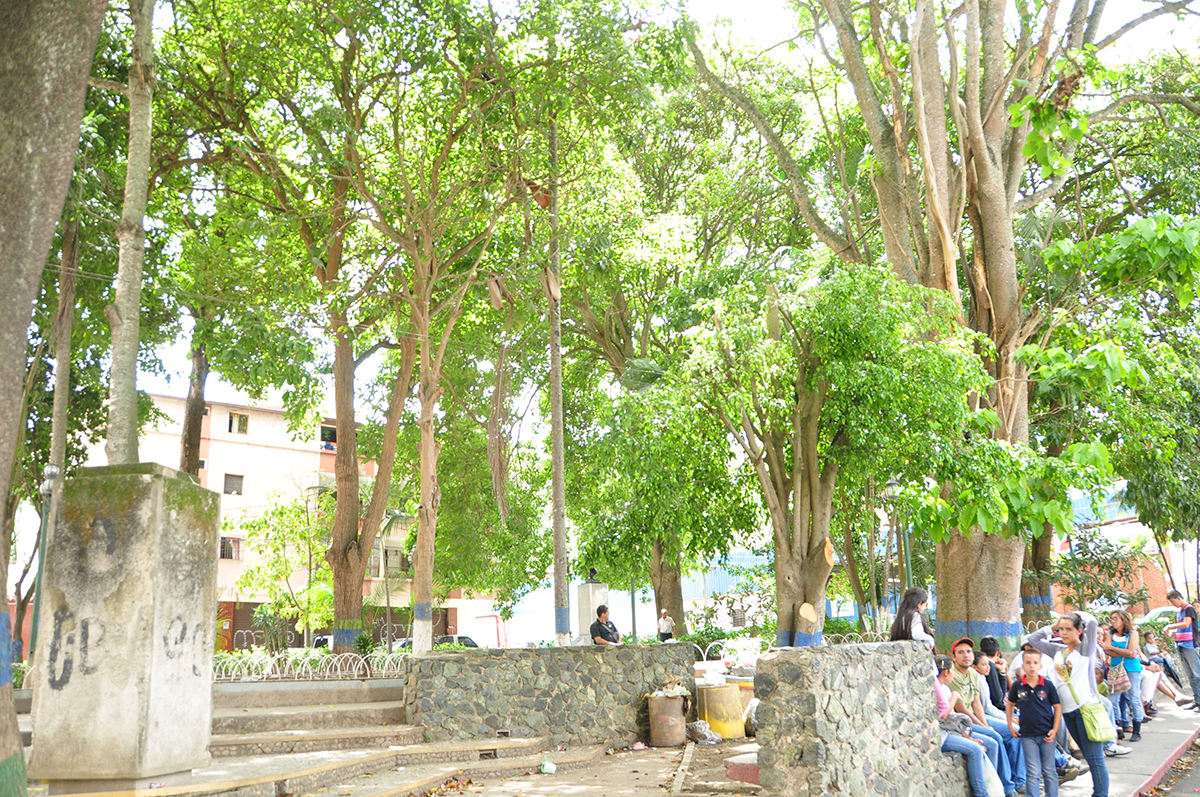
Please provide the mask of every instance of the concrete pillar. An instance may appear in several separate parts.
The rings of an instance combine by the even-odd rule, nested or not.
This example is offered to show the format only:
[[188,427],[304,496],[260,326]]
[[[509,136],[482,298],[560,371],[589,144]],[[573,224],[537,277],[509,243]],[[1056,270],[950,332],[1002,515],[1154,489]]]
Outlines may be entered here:
[[609,588],[607,584],[588,580],[577,587],[578,605],[579,635],[587,638],[591,641],[589,633],[590,625],[597,620],[596,608],[601,605],[607,605],[609,598]]
[[171,776],[208,765],[212,715],[212,664],[216,629],[219,496],[201,487],[194,477],[151,463],[83,469],[65,484],[62,511],[49,544],[43,590],[33,692],[33,742],[29,766],[29,778],[50,780],[50,794],[146,787],[152,782],[170,784]]

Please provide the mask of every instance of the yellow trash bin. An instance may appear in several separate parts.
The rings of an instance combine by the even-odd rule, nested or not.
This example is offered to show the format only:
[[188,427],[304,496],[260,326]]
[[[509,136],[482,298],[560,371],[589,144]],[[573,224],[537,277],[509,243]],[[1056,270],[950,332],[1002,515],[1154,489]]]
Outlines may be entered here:
[[712,730],[726,740],[745,738],[740,691],[738,684],[728,684],[720,686],[699,686],[697,710],[699,719],[706,721]]

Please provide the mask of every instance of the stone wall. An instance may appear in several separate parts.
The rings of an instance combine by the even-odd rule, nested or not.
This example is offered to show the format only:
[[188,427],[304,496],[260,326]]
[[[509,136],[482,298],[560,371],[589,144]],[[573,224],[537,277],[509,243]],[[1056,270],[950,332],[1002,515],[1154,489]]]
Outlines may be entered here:
[[929,652],[913,641],[781,649],[759,659],[754,689],[758,699],[760,783],[766,793],[803,797],[831,795],[868,795],[957,797],[970,794],[963,756],[940,752],[941,733],[936,720],[936,701],[932,683],[932,660]]
[[512,737],[549,736],[554,743],[631,743],[638,739],[638,718],[645,711],[643,697],[672,675],[682,679],[687,690],[695,692],[692,646],[678,644],[613,647],[587,646],[564,648],[438,651],[408,658],[407,722],[424,727],[433,741],[494,737],[505,731]]

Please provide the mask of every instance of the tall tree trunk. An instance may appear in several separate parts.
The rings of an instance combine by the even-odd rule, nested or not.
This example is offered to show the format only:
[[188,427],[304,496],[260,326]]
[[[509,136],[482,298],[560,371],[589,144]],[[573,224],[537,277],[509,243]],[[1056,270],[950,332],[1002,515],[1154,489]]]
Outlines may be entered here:
[[661,611],[665,609],[675,622],[675,632],[676,636],[688,633],[683,601],[682,578],[679,553],[669,551],[665,545],[662,538],[658,537],[652,542],[651,579],[655,595],[656,617],[661,616]]
[[154,76],[153,32],[152,27],[154,0],[132,0],[130,9],[134,25],[133,43],[127,90],[130,112],[123,211],[117,229],[119,260],[115,301],[104,309],[112,331],[109,408],[106,450],[109,464],[138,463],[138,443],[136,373],[140,339],[140,313],[145,236],[144,221],[149,184]]
[[433,366],[427,317],[421,316],[418,325],[421,350],[419,385],[420,413],[419,427],[420,431],[420,505],[418,511],[418,533],[414,551],[413,614],[413,653],[423,653],[432,649],[433,618],[433,573],[436,531],[441,492],[437,476],[437,464],[440,448],[436,439],[435,412],[442,390]]
[[[86,88],[107,0],[30,0],[0,4],[0,163],[0,283],[6,288],[6,300],[0,303],[0,497],[9,495],[19,427],[24,423],[20,403],[32,306],[67,192],[77,150]],[[24,756],[13,700],[10,668],[0,671],[0,793],[17,796],[27,792]],[[0,613],[0,640],[11,636],[7,611]]]
[[337,439],[335,464],[336,509],[330,549],[327,553],[333,575],[334,601],[333,648],[336,653],[350,652],[362,630],[362,579],[369,553],[361,548],[360,489],[354,399],[354,355],[348,331],[349,322],[344,313],[334,311],[330,318],[330,326],[334,332],[335,340],[333,373]]
[[[559,147],[557,123],[552,117],[548,132],[548,181],[550,237],[548,247],[549,274],[544,279],[548,305],[550,328],[551,478],[555,630],[556,643],[560,646],[570,645],[570,622],[565,512],[564,420],[563,412],[560,247],[558,167]],[[556,41],[551,37],[549,44],[549,59],[552,63],[556,54]]]
[[1053,608],[1053,586],[1048,578],[1044,576],[1050,564],[1053,553],[1053,528],[1047,523],[1041,536],[1031,541],[1025,552],[1023,568],[1024,574],[1021,587],[1022,620],[1027,626],[1032,620],[1042,625],[1048,622]]
[[860,631],[867,631],[866,614],[867,599],[854,550],[853,540],[854,528],[853,517],[846,507],[850,501],[846,501],[843,505],[843,546],[842,550],[843,564],[848,576],[858,609]]
[[202,428],[206,405],[205,398],[206,381],[209,371],[209,364],[205,344],[200,338],[200,320],[197,313],[193,332],[190,352],[191,360],[191,368],[181,436],[180,471],[198,476],[200,467],[200,448]]

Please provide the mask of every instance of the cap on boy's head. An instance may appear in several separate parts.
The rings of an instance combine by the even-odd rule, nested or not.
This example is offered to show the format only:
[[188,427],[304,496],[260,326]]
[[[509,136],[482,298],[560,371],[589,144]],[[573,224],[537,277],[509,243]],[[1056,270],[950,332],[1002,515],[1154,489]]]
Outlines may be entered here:
[[974,650],[974,643],[972,639],[964,637],[957,640],[952,644],[951,649],[952,654],[961,645],[966,645],[970,647]]
[[602,604],[597,607],[596,611],[597,617],[599,617],[607,613],[608,609],[607,605]]
[[985,655],[989,657],[995,656],[999,651],[999,647],[998,642],[995,637],[989,636],[981,637],[980,644],[980,651]]
[[662,609],[660,613],[664,615],[668,614],[668,610],[664,609]]
[[947,671],[951,669],[952,665],[951,659],[947,656],[943,655],[939,655],[935,657],[936,668],[939,674]]

